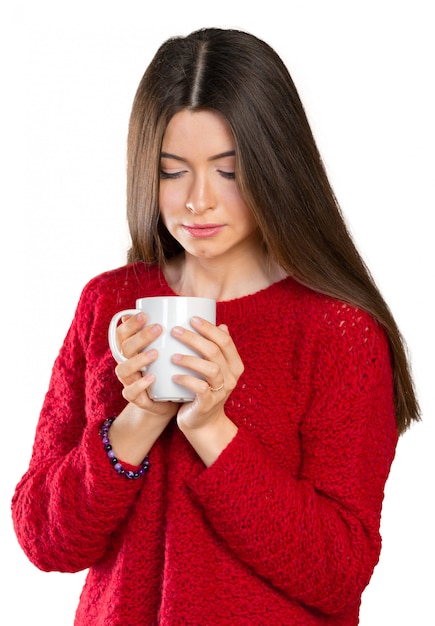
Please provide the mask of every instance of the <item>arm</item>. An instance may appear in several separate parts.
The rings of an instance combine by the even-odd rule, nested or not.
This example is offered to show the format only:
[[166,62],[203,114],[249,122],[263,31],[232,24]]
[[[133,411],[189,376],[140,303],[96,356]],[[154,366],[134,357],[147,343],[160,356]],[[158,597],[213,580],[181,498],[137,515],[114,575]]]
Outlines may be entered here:
[[[118,414],[126,404],[121,394],[122,386],[115,378],[113,361],[106,347],[108,318],[101,313],[107,308],[99,303],[100,293],[91,285],[84,290],[73,322],[54,366],[49,389],[44,402],[37,428],[32,457],[29,468],[17,487],[13,500],[13,519],[18,540],[31,561],[43,570],[75,571],[86,568],[100,560],[110,546],[112,534],[127,517],[140,489],[147,484],[148,475],[136,481],[117,475],[110,465],[98,433],[99,428],[104,419]],[[123,461],[131,461],[120,456],[125,467],[134,469]]]
[[203,508],[212,525],[239,559],[286,594],[325,613],[335,613],[350,603],[357,602],[372,573],[379,556],[380,546],[379,527],[384,485],[388,475],[397,439],[393,410],[392,381],[388,347],[382,332],[367,316],[348,307],[345,330],[339,325],[323,328],[318,337],[316,351],[312,357],[311,398],[300,428],[302,460],[299,476],[290,476],[278,459],[272,457],[254,433],[243,427],[213,465],[189,482],[193,496]]

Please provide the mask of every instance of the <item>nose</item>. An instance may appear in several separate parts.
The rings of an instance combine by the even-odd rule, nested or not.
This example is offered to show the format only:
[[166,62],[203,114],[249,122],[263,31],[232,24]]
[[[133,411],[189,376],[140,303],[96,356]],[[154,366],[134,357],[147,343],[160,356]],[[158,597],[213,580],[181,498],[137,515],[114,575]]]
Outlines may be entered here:
[[209,210],[213,210],[215,207],[215,199],[211,184],[207,180],[205,176],[197,176],[193,182],[188,194],[188,196],[185,207],[192,213],[199,215]]

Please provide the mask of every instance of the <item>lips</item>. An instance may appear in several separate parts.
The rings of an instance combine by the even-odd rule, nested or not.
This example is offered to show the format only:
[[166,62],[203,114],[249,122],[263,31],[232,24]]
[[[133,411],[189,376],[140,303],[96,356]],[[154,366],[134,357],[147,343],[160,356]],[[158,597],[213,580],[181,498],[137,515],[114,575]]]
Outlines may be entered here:
[[193,238],[209,238],[214,236],[218,234],[225,226],[221,224],[194,224],[192,225],[183,225],[184,230]]

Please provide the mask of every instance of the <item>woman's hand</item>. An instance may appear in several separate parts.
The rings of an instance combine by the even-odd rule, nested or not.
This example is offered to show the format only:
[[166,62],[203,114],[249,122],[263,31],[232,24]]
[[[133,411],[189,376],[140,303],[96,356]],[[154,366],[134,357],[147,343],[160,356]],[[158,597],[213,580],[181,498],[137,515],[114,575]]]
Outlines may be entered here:
[[154,375],[146,373],[146,367],[158,357],[157,349],[146,349],[162,332],[162,327],[158,324],[146,325],[146,316],[143,312],[123,319],[123,323],[117,328],[117,340],[119,348],[127,360],[117,365],[114,371],[124,387],[122,393],[123,397],[129,402],[150,414],[155,415],[167,423],[177,413],[177,405],[171,402],[155,402],[148,396],[148,389],[155,379]]
[[187,329],[176,327],[172,332],[174,336],[201,355],[199,357],[177,354],[173,356],[173,361],[200,374],[203,380],[187,374],[175,376],[175,380],[195,393],[195,399],[180,406],[177,416],[178,425],[206,465],[210,465],[236,434],[237,428],[224,412],[224,404],[235,387],[244,369],[243,363],[226,326],[222,324],[217,327],[205,320],[195,317],[191,321],[196,333]]
[[113,423],[110,432],[111,445],[117,457],[123,461],[138,466],[142,461],[178,410],[178,404],[170,402],[153,402],[148,395],[148,389],[154,381],[154,376],[145,373],[145,368],[157,358],[157,351],[153,349],[146,350],[150,343],[161,334],[162,328],[159,324],[146,325],[147,318],[143,312],[133,316],[124,318],[116,331],[118,346],[127,360],[117,365],[115,371],[118,378],[123,385],[122,395],[127,400],[128,404]]

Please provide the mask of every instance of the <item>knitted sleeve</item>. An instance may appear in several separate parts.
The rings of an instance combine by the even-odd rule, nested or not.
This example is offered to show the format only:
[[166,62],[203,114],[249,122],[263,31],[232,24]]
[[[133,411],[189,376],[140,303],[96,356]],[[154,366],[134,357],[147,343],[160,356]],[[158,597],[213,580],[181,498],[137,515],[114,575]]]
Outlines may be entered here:
[[357,604],[379,558],[380,548],[379,526],[384,487],[394,455],[397,436],[394,415],[391,371],[389,349],[383,332],[369,316],[347,305],[335,303],[321,317],[314,332],[307,382],[310,386],[309,400],[300,428],[301,465],[298,477],[288,475],[279,460],[272,457],[253,431],[243,427],[214,464],[189,482],[193,497],[199,502],[216,531],[235,554],[261,577],[293,599],[327,614],[334,614],[350,604]]
[[93,328],[93,321],[99,297],[92,283],[84,290],[73,321],[53,368],[51,380],[38,423],[30,466],[18,485],[12,503],[13,520],[18,540],[30,560],[42,570],[75,571],[87,568],[99,560],[110,547],[111,535],[126,517],[143,480],[127,480],[119,476],[111,468],[98,435],[99,426],[108,415],[103,414],[104,407],[111,406],[111,395],[121,397],[118,390],[110,391],[113,381],[107,381],[107,400],[105,404],[95,401],[93,390],[87,390],[88,367],[98,367],[97,363],[89,361],[87,350]]

